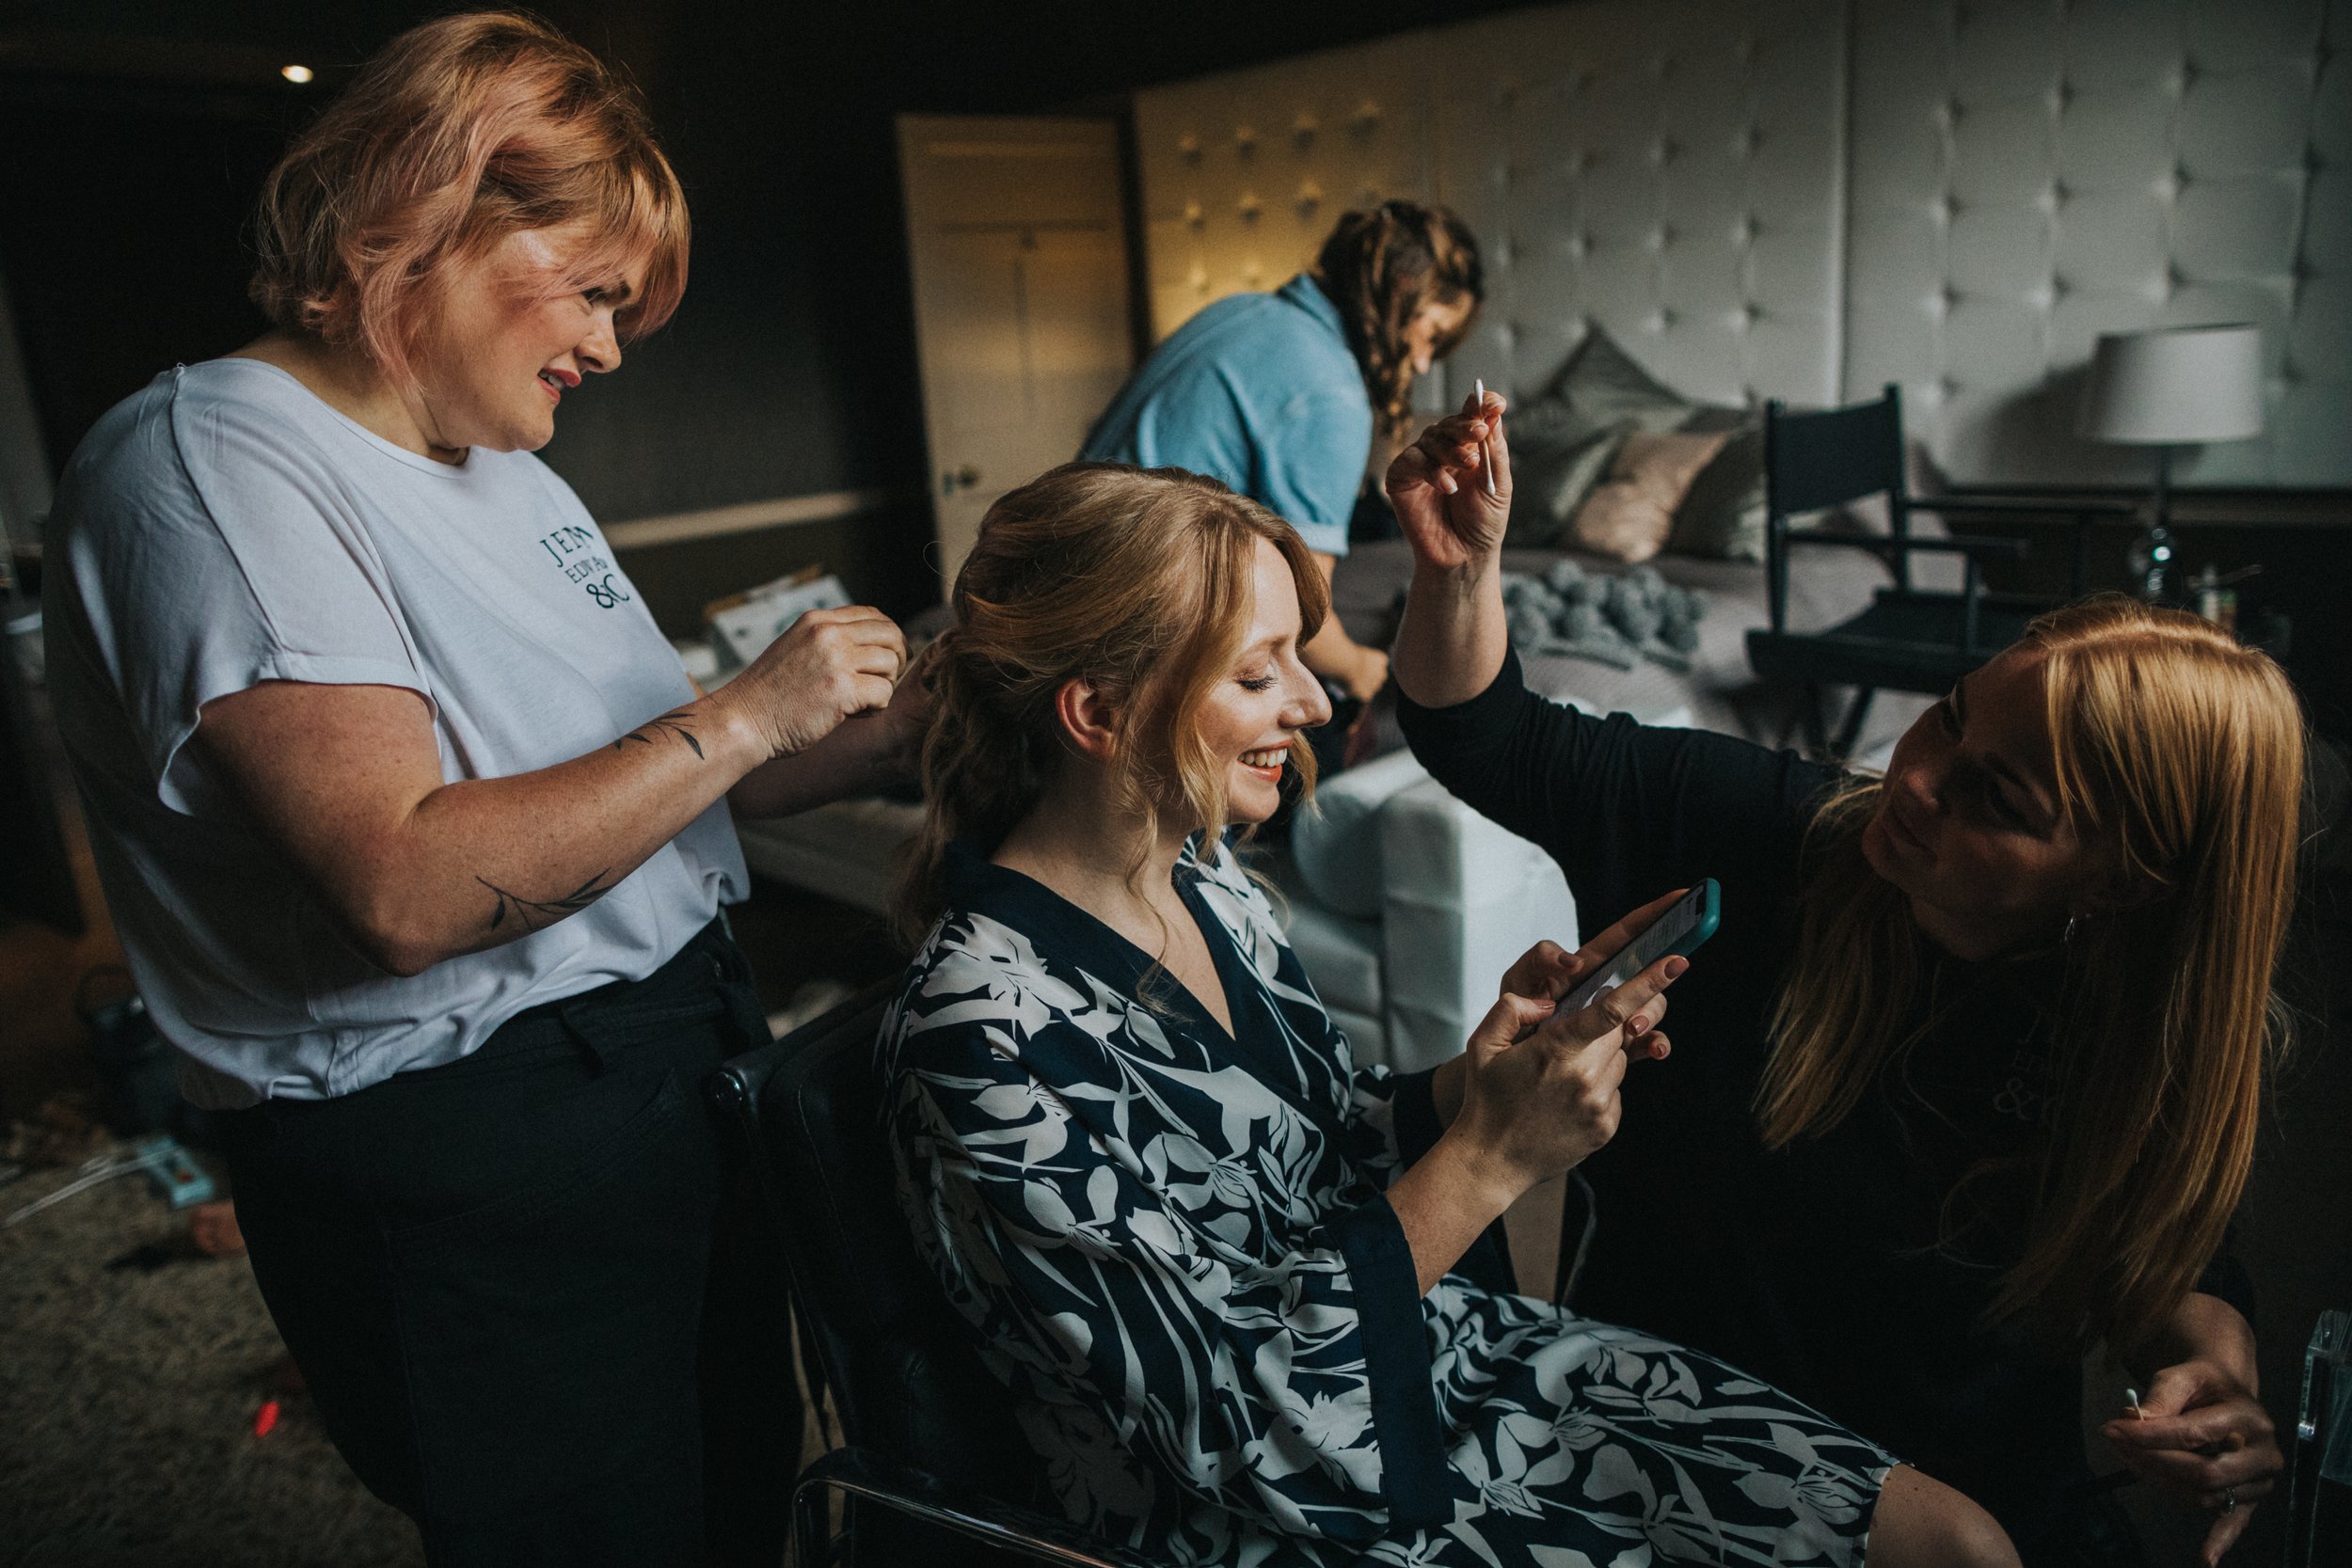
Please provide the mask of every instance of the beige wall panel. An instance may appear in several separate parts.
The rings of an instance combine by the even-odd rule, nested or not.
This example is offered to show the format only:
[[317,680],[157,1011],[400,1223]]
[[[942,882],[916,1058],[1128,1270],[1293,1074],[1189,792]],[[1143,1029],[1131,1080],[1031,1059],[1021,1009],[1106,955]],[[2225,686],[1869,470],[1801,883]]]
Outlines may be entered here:
[[1367,45],[1137,93],[1136,118],[1147,231],[1153,334],[1163,338],[1199,309],[1233,292],[1274,289],[1309,263],[1337,217],[1352,208],[1393,198],[1428,199],[1427,34],[1410,34]]

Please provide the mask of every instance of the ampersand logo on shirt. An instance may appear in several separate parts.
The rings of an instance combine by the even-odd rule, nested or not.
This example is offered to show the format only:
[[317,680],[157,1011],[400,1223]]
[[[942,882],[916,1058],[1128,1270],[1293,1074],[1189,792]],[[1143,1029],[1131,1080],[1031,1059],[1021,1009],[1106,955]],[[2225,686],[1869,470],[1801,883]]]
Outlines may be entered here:
[[542,537],[539,543],[569,580],[579,584],[597,607],[610,610],[632,597],[617,580],[617,569],[611,560],[593,548],[597,539],[592,530],[568,524]]

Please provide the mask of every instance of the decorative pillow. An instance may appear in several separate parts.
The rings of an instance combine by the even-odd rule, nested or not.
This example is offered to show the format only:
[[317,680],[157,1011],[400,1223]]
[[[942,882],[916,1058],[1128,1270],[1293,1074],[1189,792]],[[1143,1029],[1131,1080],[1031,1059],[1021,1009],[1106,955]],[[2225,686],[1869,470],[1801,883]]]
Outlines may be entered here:
[[1732,560],[1762,561],[1766,554],[1766,511],[1763,437],[1760,424],[1747,421],[1732,432],[1712,459],[1699,471],[1675,512],[1665,548],[1677,553]]
[[1556,377],[1550,389],[1591,426],[1612,425],[1627,420],[1649,434],[1678,430],[1701,406],[1656,380],[1598,325],[1593,325]]
[[1515,497],[1506,542],[1514,547],[1552,548],[1567,545],[1571,523],[1590,492],[1606,476],[1625,441],[1637,428],[1630,420],[1592,429],[1564,440],[1556,429],[1538,428],[1532,440],[1515,418],[1510,427]]
[[1574,517],[1569,541],[1577,547],[1629,562],[1644,562],[1658,553],[1669,538],[1677,510],[1695,479],[1729,440],[1730,433],[1657,434],[1637,431],[1624,439],[1605,483],[1595,486]]

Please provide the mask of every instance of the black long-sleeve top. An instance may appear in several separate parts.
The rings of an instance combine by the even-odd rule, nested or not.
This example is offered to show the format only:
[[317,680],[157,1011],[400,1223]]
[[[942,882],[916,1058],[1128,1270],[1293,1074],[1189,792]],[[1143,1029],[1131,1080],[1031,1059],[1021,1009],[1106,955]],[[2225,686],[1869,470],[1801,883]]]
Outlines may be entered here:
[[[1582,1167],[1596,1194],[1597,1225],[1573,1304],[1584,1315],[1649,1331],[1717,1354],[1774,1384],[1973,1497],[1999,1517],[2030,1560],[2056,1552],[2092,1489],[2081,1432],[2079,1359],[2041,1342],[2027,1325],[1983,1321],[2002,1269],[2018,1258],[2030,1211],[2029,1164],[2009,1178],[1975,1181],[1947,1209],[1960,1176],[1987,1157],[2033,1154],[2042,1134],[2055,964],[2049,958],[1967,965],[1926,949],[1925,1035],[1883,1070],[1855,1113],[1830,1133],[1772,1152],[1762,1144],[1754,1106],[1770,1047],[1770,1013],[1794,947],[1798,859],[1807,824],[1840,777],[1836,769],[1724,735],[1591,718],[1527,691],[1515,652],[1486,691],[1457,706],[1433,710],[1403,699],[1399,717],[1418,759],[1462,800],[1555,856],[1587,926],[1597,927],[1661,894],[1713,876],[1722,886],[1721,927],[1670,994],[1671,1056],[1628,1073],[1619,1134]],[[2250,1312],[2243,1270],[2223,1258],[2200,1285]]]

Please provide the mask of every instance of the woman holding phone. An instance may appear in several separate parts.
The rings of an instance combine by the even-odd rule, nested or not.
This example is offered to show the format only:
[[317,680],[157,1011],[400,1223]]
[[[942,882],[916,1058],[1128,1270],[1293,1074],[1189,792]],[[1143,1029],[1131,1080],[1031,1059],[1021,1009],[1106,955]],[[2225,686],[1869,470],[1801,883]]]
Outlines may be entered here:
[[[2246,1277],[2222,1246],[2252,1158],[2274,970],[2290,910],[2304,736],[2295,694],[2273,661],[2197,618],[2115,599],[2048,614],[1912,726],[1881,780],[1721,736],[1584,716],[1527,691],[1507,635],[1497,562],[1512,497],[1502,401],[1492,395],[1438,424],[1391,466],[1387,485],[1417,560],[1394,664],[1405,730],[1422,763],[1463,800],[1557,857],[1581,907],[1609,911],[1710,875],[1722,882],[1722,927],[1677,1003],[1681,1053],[1627,1087],[1627,1132],[1584,1167],[1599,1209],[1577,1307],[1700,1346],[1765,1376],[1988,1505],[2031,1562],[2130,1561],[2135,1555],[2089,1473],[2079,1435],[2082,1353],[2103,1341],[2135,1369],[2140,1400],[2103,1427],[2113,1460],[2214,1516],[2204,1552],[2217,1561],[2282,1464],[2257,1393]],[[1540,952],[1505,984],[1554,996],[1569,982],[1557,949]]]
[[[920,948],[878,1046],[888,1124],[913,1237],[996,1376],[1061,1508],[1088,1531],[1163,1562],[1327,1568],[1364,1563],[1549,1568],[1584,1562],[1832,1564],[1995,1566],[2016,1560],[1984,1512],[1729,1365],[1515,1294],[1487,1234],[1506,1206],[1609,1140],[1629,1063],[1664,1057],[1665,990],[1691,960],[1666,958],[1582,1011],[1506,993],[1453,1062],[1410,1077],[1356,1066],[1233,846],[1280,804],[1286,770],[1312,785],[1303,735],[1329,707],[1299,655],[1327,610],[1321,576],[1287,524],[1208,478],[1073,464],[1000,499],[958,579],[924,763],[928,812],[902,902]],[[1575,980],[1597,968],[1674,901],[1664,897],[1530,976]]]

